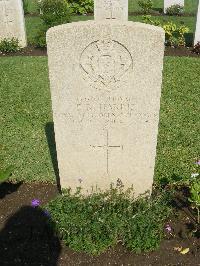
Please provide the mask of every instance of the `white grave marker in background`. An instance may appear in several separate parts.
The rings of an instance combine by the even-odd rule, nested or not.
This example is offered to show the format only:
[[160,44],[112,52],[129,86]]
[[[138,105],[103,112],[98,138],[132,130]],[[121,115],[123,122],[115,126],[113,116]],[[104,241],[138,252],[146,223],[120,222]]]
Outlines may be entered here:
[[128,0],[95,0],[94,3],[94,19],[97,21],[108,19],[106,20],[122,20],[127,21],[128,19]]
[[27,43],[26,42],[25,24],[24,21],[24,14],[22,2],[21,0],[0,0],[0,40],[4,39],[5,38],[9,38],[9,39],[13,37],[17,38],[19,40],[19,44],[23,47],[25,47]]
[[196,23],[196,28],[195,32],[194,45],[196,45],[199,41],[200,43],[200,0],[199,2],[198,9]]

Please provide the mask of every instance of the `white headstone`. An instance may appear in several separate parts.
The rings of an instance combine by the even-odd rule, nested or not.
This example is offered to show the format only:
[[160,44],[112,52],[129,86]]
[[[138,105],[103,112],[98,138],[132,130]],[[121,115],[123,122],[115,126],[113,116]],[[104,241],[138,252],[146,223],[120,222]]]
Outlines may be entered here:
[[115,20],[115,19],[127,21],[128,19],[128,0],[95,0],[94,3],[94,19],[97,21],[108,19],[109,20]]
[[199,41],[200,43],[200,0],[199,2],[198,9],[196,23],[196,28],[194,41],[194,45],[196,45]]
[[127,187],[134,186],[136,195],[152,189],[156,151],[160,102],[164,46],[164,32],[162,28],[140,23],[112,21],[91,22],[80,22],[63,25],[51,28],[47,33],[48,58],[56,143],[61,186],[75,188],[81,186],[84,193],[91,192],[92,186],[104,189],[109,188],[111,183],[116,184],[119,180]]
[[0,40],[7,38],[9,39],[13,37],[17,38],[21,47],[25,47],[27,43],[26,42],[25,24],[24,21],[24,13],[23,9],[22,0],[0,0]]
[[164,13],[166,13],[166,9],[171,6],[174,5],[179,5],[184,7],[184,0],[164,0]]

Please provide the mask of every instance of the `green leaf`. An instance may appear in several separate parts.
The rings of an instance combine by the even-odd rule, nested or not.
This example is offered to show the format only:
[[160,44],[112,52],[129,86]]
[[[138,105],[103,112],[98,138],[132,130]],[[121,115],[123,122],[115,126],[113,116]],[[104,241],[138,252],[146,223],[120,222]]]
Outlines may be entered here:
[[7,170],[1,171],[0,172],[0,183],[1,183],[8,179],[12,173],[12,172],[14,168],[12,165],[7,168],[5,169]]

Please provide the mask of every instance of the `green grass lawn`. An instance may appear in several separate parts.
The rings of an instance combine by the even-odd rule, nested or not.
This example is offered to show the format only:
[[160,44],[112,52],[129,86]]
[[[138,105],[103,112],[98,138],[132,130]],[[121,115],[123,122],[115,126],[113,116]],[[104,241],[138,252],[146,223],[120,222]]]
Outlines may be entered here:
[[34,39],[37,34],[38,30],[39,30],[42,23],[42,19],[41,21],[40,17],[26,17],[25,19],[26,27],[27,39],[29,44],[33,43]]
[[28,12],[32,14],[37,13],[38,13],[38,1],[36,0],[26,0],[28,4]]
[[[47,57],[6,57],[0,59],[0,132],[0,168],[5,168],[11,164],[14,165],[13,179],[20,180],[33,181],[31,180],[55,181],[55,177],[52,164],[46,137],[45,130],[52,120],[50,94],[48,78]],[[170,178],[174,175],[185,177],[191,174],[194,170],[194,162],[200,154],[200,136],[199,132],[200,124],[199,116],[200,110],[200,83],[199,78],[200,60],[192,58],[166,57],[164,64],[164,78],[161,103],[161,107],[157,157],[155,175],[156,179],[163,178]]]

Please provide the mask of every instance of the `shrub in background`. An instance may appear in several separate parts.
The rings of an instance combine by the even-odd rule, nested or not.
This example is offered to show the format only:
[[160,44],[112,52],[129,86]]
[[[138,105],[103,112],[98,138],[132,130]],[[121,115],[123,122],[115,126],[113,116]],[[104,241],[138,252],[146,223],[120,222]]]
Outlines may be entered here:
[[173,5],[167,8],[166,10],[166,14],[170,16],[179,16],[183,15],[184,11],[184,7],[178,4],[174,4],[176,5]]
[[69,5],[67,1],[65,0],[43,0],[39,3],[39,7],[41,11],[41,18],[43,22],[42,26],[39,30],[34,42],[35,47],[46,47],[46,33],[49,28],[62,24],[69,23],[71,20],[71,13]]
[[183,48],[186,44],[185,38],[185,34],[189,32],[189,28],[184,25],[182,25],[177,29],[178,31],[178,46],[183,46]]
[[185,34],[189,32],[189,28],[187,26],[183,25],[182,25],[178,27],[175,23],[171,22],[168,22],[162,25],[160,21],[158,20],[153,20],[151,17],[151,15],[145,15],[147,16],[143,16],[143,22],[149,24],[162,27],[164,29],[166,37],[166,45],[174,47],[184,47],[186,44],[185,38]]
[[162,27],[161,22],[158,20],[152,20],[152,19],[151,15],[145,15],[141,17],[143,18],[142,19],[143,23],[150,24],[151,25],[158,26]]
[[41,16],[42,19],[44,23],[48,28],[62,24],[70,22],[70,9],[67,1],[65,0],[42,0],[39,5],[42,13]]
[[153,199],[146,197],[135,200],[132,197],[132,188],[123,193],[121,188],[115,188],[111,187],[110,191],[95,193],[87,197],[83,197],[79,191],[75,194],[71,194],[69,190],[65,191],[63,195],[58,197],[49,203],[46,208],[49,212],[51,216],[50,224],[53,228],[63,240],[67,246],[77,251],[83,251],[92,254],[99,254],[108,248],[113,246],[120,242],[124,245],[137,252],[144,251],[153,250],[158,247],[163,235],[163,229],[164,223],[170,212],[167,197],[163,195]]
[[167,22],[167,23],[163,25],[163,28],[165,32],[166,38],[166,44],[170,46],[178,46],[178,41],[176,36],[175,35],[177,31],[177,27],[175,23],[171,22]]
[[19,40],[17,38],[13,38],[9,39],[10,38],[4,38],[0,43],[0,52],[3,53],[13,53],[21,50],[21,48],[19,44]]
[[139,0],[138,3],[139,6],[142,11],[143,14],[149,14],[153,6],[153,4],[152,0]]
[[72,13],[77,14],[81,14],[81,15],[89,13],[92,13],[93,11],[94,5],[94,1],[92,0],[68,0],[70,7],[72,11]]

